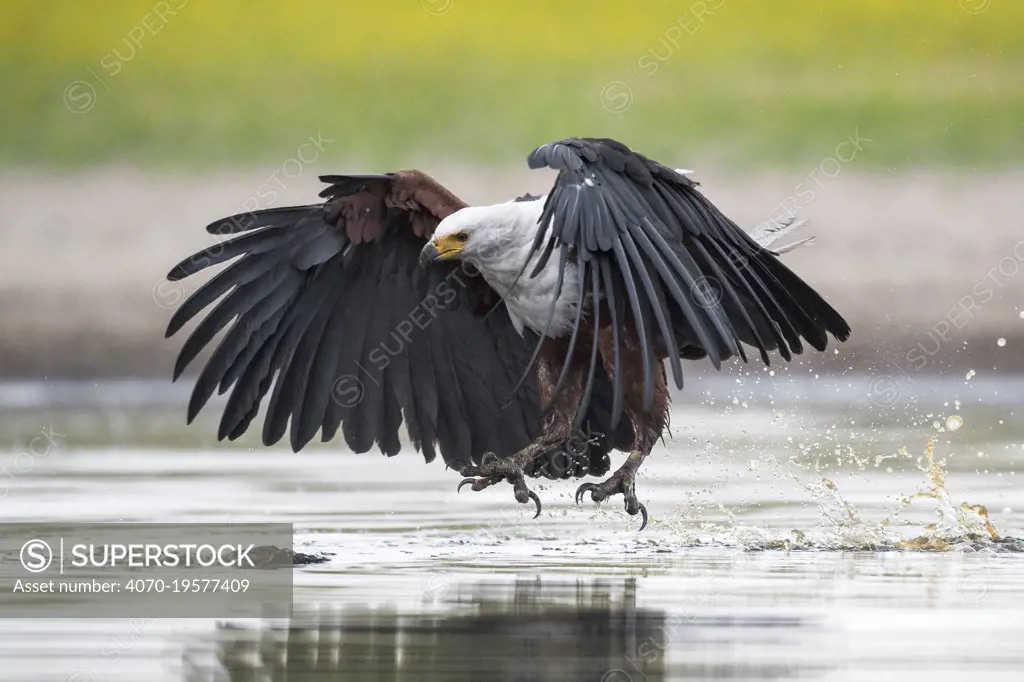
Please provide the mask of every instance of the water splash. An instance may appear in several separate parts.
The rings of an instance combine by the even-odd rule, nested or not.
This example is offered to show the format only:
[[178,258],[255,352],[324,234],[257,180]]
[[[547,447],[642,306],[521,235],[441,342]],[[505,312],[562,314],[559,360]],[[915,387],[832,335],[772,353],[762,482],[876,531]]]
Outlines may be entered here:
[[[879,522],[869,521],[845,498],[834,481],[824,477],[812,482],[802,481],[800,475],[787,471],[774,457],[764,460],[774,465],[780,474],[793,478],[814,498],[826,530],[815,532],[798,530],[780,531],[740,524],[734,513],[720,506],[729,519],[726,525],[703,523],[695,530],[691,524],[688,530],[670,522],[674,534],[695,545],[739,546],[747,550],[783,549],[787,550],[912,551],[975,551],[980,550],[1024,552],[1024,539],[1001,536],[990,519],[986,506],[964,502],[956,507],[946,486],[946,462],[935,458],[935,438],[929,440],[923,456],[915,457],[902,448],[894,455],[876,456],[874,463],[876,468],[889,459],[915,460],[918,469],[925,474],[925,480],[916,492],[899,499],[897,507]],[[916,499],[935,501],[935,522],[925,526],[920,535],[904,538],[892,528],[901,515]],[[853,460],[863,471],[865,461],[853,456]],[[819,476],[820,469],[816,462],[812,469]]]
[[854,506],[843,498],[837,486],[833,481],[823,478],[821,483],[805,484],[805,488],[809,491],[818,503],[822,515],[833,527],[833,534],[826,539],[826,544],[834,548],[865,549],[873,549],[885,544],[887,540],[883,532],[882,525],[874,526],[864,522]]
[[972,505],[965,502],[955,508],[946,485],[946,461],[935,459],[935,440],[930,438],[925,453],[925,460],[917,465],[927,476],[926,484],[912,496],[905,497],[901,500],[900,511],[910,505],[914,499],[930,499],[936,502],[937,521],[927,526],[921,536],[907,540],[901,540],[901,546],[908,549],[938,550],[942,551],[954,548],[957,544],[1001,542],[1002,538],[990,520],[987,508],[982,505]]

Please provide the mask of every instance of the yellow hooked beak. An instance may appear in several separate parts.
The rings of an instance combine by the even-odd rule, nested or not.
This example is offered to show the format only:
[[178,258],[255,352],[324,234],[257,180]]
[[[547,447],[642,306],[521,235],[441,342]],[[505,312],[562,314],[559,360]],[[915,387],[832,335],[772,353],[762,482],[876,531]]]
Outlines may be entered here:
[[463,232],[445,235],[436,237],[426,244],[421,252],[419,260],[420,265],[424,266],[440,260],[446,260],[454,258],[462,251],[467,240],[467,235]]

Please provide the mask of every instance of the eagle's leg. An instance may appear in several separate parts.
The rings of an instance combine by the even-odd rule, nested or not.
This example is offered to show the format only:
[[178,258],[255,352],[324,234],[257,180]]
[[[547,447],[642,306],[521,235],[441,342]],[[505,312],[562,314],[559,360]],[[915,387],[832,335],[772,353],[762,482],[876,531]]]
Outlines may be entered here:
[[[643,462],[650,453],[668,423],[669,405],[669,393],[663,364],[659,362],[652,374],[654,384],[653,403],[649,409],[643,409],[643,359],[638,348],[627,341],[620,350],[620,360],[623,364],[624,397],[623,416],[629,419],[634,426],[635,438],[626,462],[602,483],[584,483],[577,489],[575,498],[578,505],[588,491],[593,502],[600,502],[616,494],[623,494],[625,511],[631,516],[639,513],[642,517],[641,531],[647,526],[648,516],[646,508],[638,499],[635,492],[635,477]],[[598,343],[608,376],[614,376],[614,354],[610,330],[603,330]]]
[[[479,491],[505,480],[512,484],[515,499],[522,505],[533,499],[537,509],[534,519],[538,517],[542,507],[539,497],[526,486],[525,473],[533,461],[562,446],[572,436],[572,423],[584,389],[583,368],[578,362],[570,365],[564,386],[555,403],[546,411],[540,434],[532,443],[514,454],[504,457],[498,457],[492,453],[485,453],[479,464],[471,463],[459,470],[465,478],[459,483],[459,489],[469,484],[472,490]],[[551,396],[565,359],[565,346],[561,341],[549,340],[545,344],[538,358],[536,367],[541,405],[546,407],[551,401]]]

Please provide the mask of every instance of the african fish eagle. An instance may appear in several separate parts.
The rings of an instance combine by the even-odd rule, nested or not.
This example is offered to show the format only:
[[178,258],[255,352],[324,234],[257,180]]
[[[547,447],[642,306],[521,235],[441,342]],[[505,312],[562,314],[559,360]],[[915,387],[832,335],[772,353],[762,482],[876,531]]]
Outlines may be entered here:
[[322,204],[260,210],[219,220],[206,227],[209,233],[234,236],[190,256],[170,270],[168,280],[180,280],[208,267],[239,258],[189,297],[170,319],[168,337],[219,299],[184,343],[174,370],[175,380],[223,328],[229,328],[199,374],[187,409],[190,424],[215,391],[229,392],[217,438],[236,439],[246,431],[272,387],[261,434],[266,445],[278,443],[290,426],[291,447],[298,452],[320,431],[323,442],[333,438],[340,427],[349,449],[365,453],[375,444],[389,457],[400,451],[399,429],[404,420],[411,443],[430,462],[438,451],[476,492],[505,479],[519,502],[541,504],[524,477],[575,478],[608,473],[612,448],[628,453],[624,464],[603,482],[580,485],[576,502],[588,491],[595,502],[622,493],[627,514],[648,517],[635,492],[635,474],[667,426],[670,401],[665,359],[677,387],[683,388],[682,359],[708,359],[716,368],[733,355],[747,361],[747,345],[770,365],[769,350],[788,361],[807,344],[822,352],[829,334],[844,342],[851,330],[839,313],[780,261],[768,243],[793,226],[776,225],[755,239],[717,209],[685,172],[666,167],[610,139],[570,138],[537,147],[528,157],[529,166],[558,171],[551,193],[488,206],[470,206],[423,172],[414,169],[378,175],[323,176]]

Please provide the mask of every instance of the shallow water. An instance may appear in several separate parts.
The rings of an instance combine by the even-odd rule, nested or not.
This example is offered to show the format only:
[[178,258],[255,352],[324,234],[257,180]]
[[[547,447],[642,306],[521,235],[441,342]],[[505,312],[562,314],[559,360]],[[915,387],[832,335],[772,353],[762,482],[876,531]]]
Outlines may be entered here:
[[[872,378],[830,380],[759,375],[694,381],[673,412],[673,436],[657,449],[638,481],[638,493],[651,512],[651,523],[642,534],[614,499],[600,508],[572,504],[573,482],[534,482],[546,507],[537,521],[501,487],[456,494],[457,474],[408,456],[351,455],[330,444],[303,452],[212,444],[213,418],[182,428],[182,389],[136,382],[105,384],[19,384],[0,388],[5,493],[0,501],[5,521],[281,521],[295,524],[297,550],[327,555],[327,563],[295,569],[296,614],[290,622],[175,620],[0,620],[0,679],[23,680],[583,680],[629,682],[702,678],[863,680],[1024,679],[1024,542],[1024,497],[1016,470],[1024,454],[1024,381],[995,379],[903,380],[880,397]],[[55,444],[44,456],[26,458],[24,444],[47,429]]]

